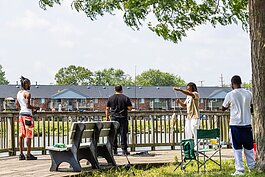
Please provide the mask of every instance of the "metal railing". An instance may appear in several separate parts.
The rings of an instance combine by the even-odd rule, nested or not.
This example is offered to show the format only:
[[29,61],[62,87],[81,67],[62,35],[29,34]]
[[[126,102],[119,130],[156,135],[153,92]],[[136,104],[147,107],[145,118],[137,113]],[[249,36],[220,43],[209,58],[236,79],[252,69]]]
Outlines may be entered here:
[[[129,123],[128,144],[133,152],[137,147],[150,147],[153,151],[157,147],[162,146],[166,146],[172,149],[179,145],[181,141],[185,136],[184,128],[185,124],[185,119],[187,115],[185,112],[171,111],[134,111],[129,113]],[[100,121],[104,119],[104,112],[40,112],[35,114],[34,115],[34,122],[35,126],[34,131],[34,136],[32,146],[32,151],[41,151],[44,155],[46,152],[45,147],[50,146],[56,143],[70,144],[70,139],[69,135],[72,122],[81,121]],[[11,112],[7,113],[0,113],[0,152],[7,152],[11,155],[15,155],[18,150],[19,129],[18,114],[17,112]],[[200,127],[204,129],[220,128],[221,132],[221,141],[225,144],[229,144],[228,136],[229,126],[229,114],[226,112],[206,112],[202,111],[201,116]],[[174,112],[176,116],[172,116]]]

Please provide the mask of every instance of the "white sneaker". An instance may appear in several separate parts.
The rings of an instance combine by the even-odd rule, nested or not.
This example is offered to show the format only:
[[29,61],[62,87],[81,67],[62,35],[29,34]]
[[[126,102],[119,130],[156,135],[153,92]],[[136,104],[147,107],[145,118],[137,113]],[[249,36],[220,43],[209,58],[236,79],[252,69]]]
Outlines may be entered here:
[[235,171],[235,172],[230,175],[233,176],[240,176],[244,175],[244,172],[239,171]]

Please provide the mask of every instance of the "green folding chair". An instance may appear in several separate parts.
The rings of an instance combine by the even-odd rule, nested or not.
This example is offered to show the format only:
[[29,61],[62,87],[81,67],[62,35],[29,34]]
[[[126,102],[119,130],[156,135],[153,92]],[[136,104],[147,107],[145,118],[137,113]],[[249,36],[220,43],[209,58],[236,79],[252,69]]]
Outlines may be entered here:
[[194,140],[192,139],[183,139],[181,142],[181,161],[175,169],[174,171],[179,167],[181,167],[181,170],[184,170],[189,163],[193,160],[196,160],[196,157],[194,147]]
[[[195,141],[195,145],[193,139],[185,139],[181,141],[181,163],[180,161],[174,171],[181,166],[181,170],[185,170],[186,166],[193,160],[197,161],[198,168],[198,172],[199,172],[201,167],[204,166],[204,171],[206,171],[206,163],[207,161],[211,161],[218,165],[220,167],[220,171],[222,169],[221,160],[221,153],[220,134],[220,130],[218,129],[214,129],[208,130],[198,129],[197,132],[197,138]],[[212,138],[216,141],[213,145],[212,143],[212,148],[207,148],[209,147],[209,143]],[[213,159],[214,155],[216,154],[219,153],[219,163],[217,160]],[[201,162],[200,160],[200,156],[203,156],[203,161]],[[193,146],[196,145],[196,147]]]
[[[198,173],[203,165],[204,169],[205,172],[206,170],[206,164],[208,161],[212,161],[213,162],[220,167],[220,170],[222,170],[221,156],[221,152],[220,133],[220,129],[213,129],[209,130],[199,129],[197,130],[196,151],[196,157],[198,168]],[[218,152],[218,159],[213,159],[213,158]],[[200,160],[200,156],[203,156],[203,161],[201,162]],[[213,138],[215,141],[214,143],[210,143]]]

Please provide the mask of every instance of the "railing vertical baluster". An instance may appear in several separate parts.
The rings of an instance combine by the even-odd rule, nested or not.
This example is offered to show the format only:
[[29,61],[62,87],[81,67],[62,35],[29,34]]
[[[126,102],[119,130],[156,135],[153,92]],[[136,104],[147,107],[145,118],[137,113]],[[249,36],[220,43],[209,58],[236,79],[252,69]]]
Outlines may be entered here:
[[[168,140],[167,135],[167,126],[166,119],[168,119],[168,115],[165,115],[164,118],[164,127],[163,125],[164,129],[164,142],[166,145],[167,142],[167,138]],[[169,135],[168,135],[169,137],[171,136]],[[170,133],[170,132],[169,131],[169,133]]]
[[47,146],[50,146],[51,145],[50,140],[50,130],[51,132],[50,127],[50,118],[51,117],[47,116],[48,120],[48,128],[47,133],[48,141],[47,139],[48,143]]
[[43,155],[47,154],[46,153],[46,149],[45,151],[46,145],[46,117],[44,116],[42,116],[42,144],[44,148],[44,150],[42,152]]
[[[37,115],[37,120],[38,126],[37,131],[38,129],[37,136],[37,141],[38,139],[37,143],[37,147],[40,147],[40,121],[38,116]],[[33,144],[33,147],[35,147],[35,144]]]
[[151,143],[152,141],[151,150],[154,151],[155,149],[155,119],[154,121],[155,117],[153,114],[151,117],[151,124],[152,122],[151,131],[152,140]]
[[7,129],[6,128],[7,116],[4,121],[4,145],[5,149],[9,147],[5,146],[7,145]]
[[[185,130],[183,134],[182,128],[183,130],[182,125],[183,127],[182,122],[184,122],[185,122],[185,120],[183,121],[183,119],[185,119],[184,115],[182,114],[180,114],[180,120],[178,121],[179,123],[178,130],[179,128],[178,134],[180,135],[177,135],[177,139],[178,141],[178,136],[181,136],[179,138],[179,142],[177,141],[179,144],[182,140],[184,135],[185,138]],[[185,124],[184,127],[185,129]]]
[[53,136],[53,140],[52,144],[55,144],[55,114],[52,118],[52,123],[53,127],[52,128]]
[[158,129],[159,131],[158,126],[158,116],[155,115],[155,136],[156,134],[155,139],[155,147],[158,143],[158,139],[159,135],[158,132],[159,134]]
[[147,117],[143,116],[144,128],[144,133],[143,131],[144,137],[144,144],[146,144],[146,118]]
[[[163,129],[163,124],[162,120],[163,116],[159,116],[160,121],[159,119],[160,128],[160,141],[161,142],[157,141],[157,144],[160,143],[164,142],[163,141],[163,135],[162,137]],[[159,132],[158,131],[158,133],[159,133]]]
[[69,128],[69,121],[70,121],[67,117],[67,141],[66,139],[67,143],[68,145],[69,143],[69,133],[70,135]]
[[62,117],[62,143],[65,143],[65,139],[64,141],[65,136],[64,123],[65,121],[64,120],[65,118],[68,119],[67,117]]
[[[150,121],[151,119],[151,115],[148,115],[148,142],[150,146],[151,142],[151,135],[152,129]],[[151,133],[150,131],[151,129]]]
[[16,125],[17,129],[17,135],[16,133],[17,143],[17,148],[19,145],[19,116],[16,115],[17,117]]
[[135,151],[135,146],[138,142],[138,137],[137,139],[138,131],[138,116],[135,116],[134,123],[135,121],[134,126],[134,141],[133,145],[134,143],[133,151]]
[[3,125],[5,124],[3,124],[5,117],[1,117],[1,148],[4,149],[4,126]]
[[7,147],[11,149],[11,152],[9,152],[10,157],[11,155],[15,155],[16,154],[15,149],[15,141],[14,136],[15,138],[14,131],[14,117],[9,117],[8,120],[8,128],[7,126],[8,134],[8,139],[9,139],[8,141],[9,147]]
[[131,116],[129,117],[130,123],[130,135],[131,147],[131,151],[134,151],[134,125],[133,116]]
[[1,118],[0,125],[0,129],[1,127],[0,131],[1,135],[0,133],[1,139],[1,141],[0,144],[1,142],[0,147],[1,149],[5,149],[3,147],[3,129],[2,125],[4,124],[2,124],[3,118],[1,115],[0,120]]
[[139,134],[140,138],[140,140],[139,144],[143,144],[142,139],[142,117],[139,117],[139,122],[140,120],[139,124],[140,123],[139,127],[140,126]]
[[58,116],[57,119],[57,143],[60,143],[60,116]]

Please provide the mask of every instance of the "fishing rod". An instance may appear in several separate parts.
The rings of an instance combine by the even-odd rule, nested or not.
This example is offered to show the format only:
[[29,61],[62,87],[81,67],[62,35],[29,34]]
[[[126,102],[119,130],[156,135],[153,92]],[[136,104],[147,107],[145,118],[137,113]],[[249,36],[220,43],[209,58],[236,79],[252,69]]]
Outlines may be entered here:
[[[174,90],[174,95],[175,93],[176,100],[179,99],[177,93],[178,92]],[[182,111],[180,107],[179,106],[179,111],[182,116]]]
[[126,153],[124,154],[127,160],[128,164],[126,166],[125,164],[125,168],[127,171],[131,170],[134,177],[135,176],[136,176],[132,168],[132,166],[128,158],[128,155]]

